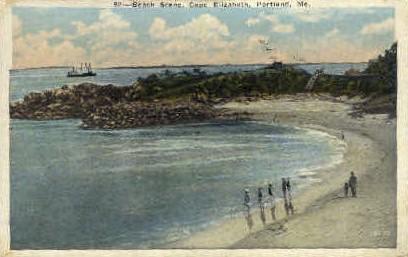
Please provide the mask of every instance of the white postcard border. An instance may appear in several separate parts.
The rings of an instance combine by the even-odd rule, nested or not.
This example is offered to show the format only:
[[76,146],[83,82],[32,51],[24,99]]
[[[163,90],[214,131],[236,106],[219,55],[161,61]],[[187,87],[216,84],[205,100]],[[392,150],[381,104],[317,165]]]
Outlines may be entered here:
[[[62,256],[119,256],[123,257],[138,256],[154,257],[159,256],[179,257],[188,256],[257,256],[261,257],[274,256],[296,257],[301,256],[341,256],[345,257],[352,256],[408,256],[408,115],[408,91],[406,87],[408,83],[408,1],[400,0],[401,1],[365,0],[356,1],[346,0],[309,0],[313,7],[357,7],[394,6],[396,11],[396,38],[398,42],[398,93],[397,116],[397,166],[398,170],[397,177],[398,181],[397,200],[397,217],[398,221],[397,232],[397,248],[393,249],[291,249],[223,250],[84,250],[10,250],[10,229],[9,225],[10,199],[9,154],[9,70],[11,66],[12,51],[11,6],[47,6],[86,7],[113,7],[113,1],[105,0],[92,0],[88,1],[80,0],[58,0],[54,1],[46,0],[24,0],[10,1],[0,0],[0,255],[28,257],[45,256],[51,256],[55,257]],[[250,0],[245,2],[256,2]]]

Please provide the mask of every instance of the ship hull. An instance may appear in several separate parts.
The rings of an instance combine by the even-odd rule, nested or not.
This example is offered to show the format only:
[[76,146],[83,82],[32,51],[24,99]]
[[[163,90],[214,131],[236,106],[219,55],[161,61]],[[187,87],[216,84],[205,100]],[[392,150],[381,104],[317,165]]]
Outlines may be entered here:
[[96,73],[90,72],[92,73],[88,73],[72,74],[67,74],[67,77],[83,77],[96,76]]

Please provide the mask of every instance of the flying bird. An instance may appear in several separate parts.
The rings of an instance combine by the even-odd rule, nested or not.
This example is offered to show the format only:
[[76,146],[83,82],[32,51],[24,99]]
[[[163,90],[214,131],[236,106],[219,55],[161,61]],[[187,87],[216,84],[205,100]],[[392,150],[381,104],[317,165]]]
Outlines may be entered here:
[[268,45],[270,45],[268,41],[261,39],[257,41],[263,46],[263,47],[266,52],[273,51],[277,49],[275,48],[273,48]]

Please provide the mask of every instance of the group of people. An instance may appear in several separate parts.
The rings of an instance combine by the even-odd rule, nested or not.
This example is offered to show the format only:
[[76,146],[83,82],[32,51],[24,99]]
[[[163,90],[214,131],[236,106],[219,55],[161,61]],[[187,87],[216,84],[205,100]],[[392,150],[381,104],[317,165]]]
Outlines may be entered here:
[[354,173],[353,171],[352,173],[351,171],[349,180],[344,185],[344,196],[347,197],[348,197],[349,193],[349,189],[350,189],[352,198],[353,197],[357,197],[357,178]]
[[[265,207],[267,204],[270,206],[272,219],[276,221],[276,199],[273,186],[270,182],[267,187],[267,195],[264,195],[263,188],[259,187],[257,191],[257,196],[258,204],[262,215],[265,211]],[[282,178],[282,192],[284,201],[284,205],[287,216],[294,213],[294,207],[292,201],[292,189],[291,185],[290,178]],[[251,203],[251,199],[249,189],[244,189],[244,205],[246,206],[248,213],[250,213]]]
[[[264,225],[266,221],[265,216],[265,208],[268,204],[270,206],[271,214],[273,220],[276,220],[276,199],[273,186],[270,182],[267,187],[267,193],[268,194],[264,195],[263,188],[259,187],[257,190],[257,202],[260,209],[261,219]],[[292,187],[291,183],[290,178],[282,178],[281,188],[282,192],[282,196],[284,201],[284,208],[287,216],[293,215],[295,211],[294,206],[292,202]],[[351,171],[349,180],[345,183],[344,188],[344,196],[348,197],[350,188],[352,198],[353,197],[357,197],[357,178],[353,172]],[[250,212],[251,206],[251,198],[249,189],[244,189],[244,204],[247,209],[247,218],[249,219],[248,224],[252,224]]]

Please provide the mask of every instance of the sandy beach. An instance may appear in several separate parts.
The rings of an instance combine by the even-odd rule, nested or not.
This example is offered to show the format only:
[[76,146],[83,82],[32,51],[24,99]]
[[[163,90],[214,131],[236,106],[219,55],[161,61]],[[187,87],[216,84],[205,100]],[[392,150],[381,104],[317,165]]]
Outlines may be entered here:
[[[366,115],[361,118],[352,118],[349,114],[354,100],[337,99],[326,96],[313,96],[299,95],[251,101],[231,102],[221,106],[232,112],[250,112],[252,119],[319,130],[338,137],[344,132],[346,147],[343,161],[329,168],[314,171],[311,175],[315,182],[294,196],[295,214],[287,219],[282,202],[277,203],[277,221],[272,220],[270,210],[265,210],[265,224],[261,220],[261,214],[258,209],[253,211],[249,217],[244,215],[233,217],[180,241],[164,246],[164,248],[199,248],[203,249],[220,248],[234,248],[238,249],[259,248],[385,248],[396,246],[396,159],[395,119],[389,120],[386,115]],[[350,176],[350,171],[354,171],[358,179],[358,198],[343,198],[343,186]]]

